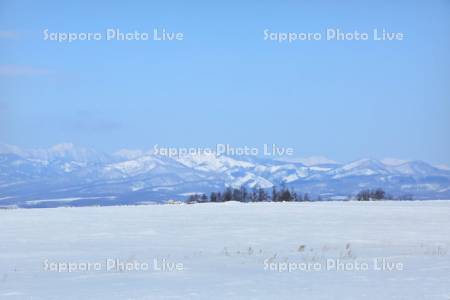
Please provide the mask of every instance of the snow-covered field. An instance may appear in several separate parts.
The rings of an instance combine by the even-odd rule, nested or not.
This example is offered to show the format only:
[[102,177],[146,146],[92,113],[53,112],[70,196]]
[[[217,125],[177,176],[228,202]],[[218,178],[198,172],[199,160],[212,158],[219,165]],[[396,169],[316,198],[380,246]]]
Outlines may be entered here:
[[387,202],[261,203],[245,204],[237,203],[182,205],[152,205],[146,206],[0,210],[0,299],[440,299],[450,299],[450,201]]

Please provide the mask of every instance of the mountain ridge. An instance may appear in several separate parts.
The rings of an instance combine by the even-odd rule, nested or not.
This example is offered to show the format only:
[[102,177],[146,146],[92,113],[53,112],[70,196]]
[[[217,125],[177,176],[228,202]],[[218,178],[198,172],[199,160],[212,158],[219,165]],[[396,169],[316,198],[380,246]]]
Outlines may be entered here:
[[213,154],[187,155],[176,157],[162,156],[139,150],[122,150],[113,154],[106,154],[87,148],[77,147],[69,142],[44,149],[31,150],[9,145],[0,145],[0,206],[38,207],[130,204],[154,202],[160,203],[170,199],[183,200],[188,193],[215,191],[227,186],[255,188],[259,187],[267,189],[283,183],[297,190],[326,199],[350,198],[362,189],[380,187],[394,195],[411,194],[417,199],[450,198],[450,171],[433,166],[423,161],[405,161],[397,160],[398,163],[385,163],[381,160],[365,158],[346,163],[340,163],[321,157],[313,165],[309,159],[307,165],[295,159],[288,160],[259,157],[245,157],[217,156]]

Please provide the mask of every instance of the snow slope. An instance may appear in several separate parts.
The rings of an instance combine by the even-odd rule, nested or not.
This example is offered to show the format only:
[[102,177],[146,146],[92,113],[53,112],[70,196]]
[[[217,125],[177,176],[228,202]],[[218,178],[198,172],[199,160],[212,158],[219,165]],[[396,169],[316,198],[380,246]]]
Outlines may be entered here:
[[[450,201],[382,202],[342,202],[289,203],[257,203],[247,204],[231,202],[218,204],[135,206],[0,210],[0,299],[450,299]],[[354,266],[365,263],[371,266],[365,271],[335,270],[331,269],[278,271],[286,262],[300,266],[338,259]],[[100,269],[88,271],[56,272],[45,269],[46,264],[71,263],[80,266],[84,263],[99,263]],[[108,259],[150,264],[150,270],[106,270],[102,264]],[[390,264],[403,265],[402,270],[376,270],[373,264],[375,258],[386,259]],[[183,264],[182,271],[163,271],[153,269],[154,258],[161,268],[162,261]]]

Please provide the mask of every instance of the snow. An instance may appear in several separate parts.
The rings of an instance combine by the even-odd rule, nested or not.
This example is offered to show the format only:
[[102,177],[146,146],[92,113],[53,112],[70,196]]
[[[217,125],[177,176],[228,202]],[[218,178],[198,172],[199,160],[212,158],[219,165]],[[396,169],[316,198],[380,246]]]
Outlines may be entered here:
[[122,162],[112,164],[105,166],[105,172],[110,172],[116,170],[124,174],[133,175],[145,173],[150,171],[159,165],[164,163],[152,156],[144,156],[134,160],[129,160]]
[[36,157],[45,160],[64,159],[68,159],[80,162],[85,162],[95,158],[100,158],[101,155],[95,151],[91,149],[81,147],[77,147],[71,143],[63,143],[52,146],[48,149],[34,149],[30,151],[32,156],[32,157]]
[[113,154],[113,155],[119,158],[123,158],[129,160],[136,159],[142,156],[144,156],[145,152],[143,150],[137,149],[121,149],[117,151]]
[[0,154],[14,154],[20,157],[44,164],[48,164],[49,161],[60,159],[79,162],[98,161],[105,161],[108,159],[107,155],[98,152],[90,148],[78,147],[71,143],[60,143],[48,148],[25,149],[12,145],[0,144]]
[[255,187],[262,188],[269,188],[273,186],[273,184],[269,181],[262,177],[247,172],[246,174],[237,178],[232,182],[231,186],[235,188],[239,188],[242,186],[246,185],[250,187],[251,188],[257,188]]
[[241,161],[237,160],[230,157],[223,156],[219,156],[213,153],[203,153],[205,154],[187,155],[183,155],[178,158],[177,157],[177,161],[187,167],[196,169],[197,170],[209,172],[209,171],[218,172],[223,172],[231,168],[250,168],[255,166],[249,162]]
[[333,178],[337,179],[346,177],[351,176],[369,176],[377,174],[389,174],[388,170],[386,170],[385,165],[378,161],[373,159],[361,159],[344,165],[331,171],[328,173],[334,175]]
[[29,153],[25,150],[19,147],[14,145],[4,144],[0,144],[0,154],[14,154],[23,157],[28,157],[29,155]]
[[[414,201],[279,203],[259,203],[245,204],[234,202],[219,204],[172,205],[0,210],[0,299],[449,299],[450,295],[450,225],[450,201]],[[327,260],[348,262],[350,266],[369,264],[368,270],[294,270],[288,271],[283,269],[289,262],[291,267],[319,264]],[[106,270],[106,260],[150,265],[150,270]],[[57,263],[81,267],[91,263],[100,265],[99,269],[55,272],[44,268]],[[182,263],[182,270],[160,269]],[[391,270],[376,270],[384,264],[397,267]],[[159,270],[155,269],[155,258]]]
[[404,164],[408,162],[408,160],[399,159],[395,158],[385,158],[381,160],[382,163],[388,166],[398,166]]
[[153,188],[152,191],[170,191],[175,189],[172,187],[156,187],[158,188]]
[[441,187],[437,184],[424,184],[410,185],[404,184],[406,185],[401,185],[401,188],[406,190],[411,189],[420,189],[433,191],[441,189],[439,188]]
[[141,190],[145,187],[145,183],[143,182],[136,182],[132,184],[131,187],[131,191],[137,191]]
[[295,180],[299,179],[299,176],[296,174],[292,174],[290,175],[289,175],[284,178],[284,182],[288,183],[291,182],[295,181]]
[[332,170],[332,168],[321,167],[313,166],[308,168],[313,171],[324,172]]
[[361,159],[347,164],[341,167],[340,169],[344,171],[348,171],[359,168],[378,168],[382,169],[383,167],[383,165],[379,162],[375,160],[371,159]]
[[27,201],[27,204],[32,205],[41,204],[39,203],[56,202],[71,202],[79,200],[90,199],[90,200],[99,199],[109,199],[111,200],[117,198],[114,196],[105,196],[101,197],[77,197],[59,198],[47,199],[31,200]]
[[433,166],[437,168],[438,168],[438,169],[446,171],[450,171],[450,166],[446,164],[439,164],[437,165]]
[[199,191],[195,192],[191,192],[181,193],[178,195],[184,196],[199,195],[203,194],[203,192]]
[[306,166],[313,166],[325,164],[338,164],[338,162],[336,161],[323,156],[311,156],[309,157],[300,158],[290,157],[284,157],[280,159],[280,160],[284,161],[301,163]]

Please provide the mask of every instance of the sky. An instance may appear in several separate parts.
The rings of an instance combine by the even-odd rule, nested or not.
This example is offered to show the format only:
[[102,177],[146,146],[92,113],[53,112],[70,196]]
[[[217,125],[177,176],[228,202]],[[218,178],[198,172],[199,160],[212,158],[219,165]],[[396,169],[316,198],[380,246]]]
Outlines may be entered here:
[[[169,147],[211,147],[217,143],[255,147],[274,143],[282,147],[293,147],[297,156],[323,155],[339,161],[349,161],[364,157],[413,159],[450,164],[450,2],[446,0],[418,1],[313,1],[221,1],[139,1],[110,3],[106,1],[10,1],[0,0],[0,142],[25,147],[47,147],[57,143],[68,142],[109,152],[124,148],[150,149],[156,144]],[[404,33],[404,41],[300,41],[289,43],[264,40],[264,30],[275,32],[325,32],[327,28],[338,28],[346,32],[371,32],[375,28]],[[155,29],[184,33],[183,41],[75,41],[70,43],[44,40],[43,30],[51,32],[104,32],[108,28],[117,28],[123,32],[135,31],[151,32]]]

